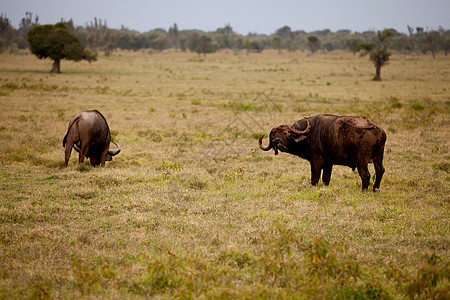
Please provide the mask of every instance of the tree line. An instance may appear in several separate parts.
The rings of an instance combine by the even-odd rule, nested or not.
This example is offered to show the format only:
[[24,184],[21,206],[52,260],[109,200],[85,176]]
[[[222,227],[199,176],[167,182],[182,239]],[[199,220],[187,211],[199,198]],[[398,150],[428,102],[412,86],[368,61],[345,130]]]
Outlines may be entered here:
[[[82,44],[95,52],[102,51],[107,55],[111,54],[117,49],[138,51],[144,49],[155,51],[162,51],[168,49],[175,49],[179,51],[189,51],[201,54],[211,53],[221,49],[229,49],[237,52],[244,50],[251,52],[260,52],[266,49],[276,49],[280,51],[309,51],[313,53],[320,51],[346,50],[356,53],[360,44],[379,44],[379,39],[376,31],[355,32],[345,29],[334,32],[328,29],[309,32],[301,30],[292,30],[288,25],[278,29],[270,35],[252,33],[242,35],[235,32],[230,24],[209,32],[198,30],[180,30],[176,23],[167,30],[160,28],[141,33],[127,28],[123,26],[119,29],[108,28],[106,20],[95,18],[84,26],[75,26],[72,20],[67,21],[61,20],[80,40]],[[437,52],[443,52],[447,55],[450,49],[450,31],[441,27],[436,30],[429,30],[425,28],[407,26],[408,33],[401,33],[393,29],[389,29],[392,33],[390,45],[391,50],[403,53],[430,53],[434,56]],[[26,49],[30,47],[27,38],[27,32],[32,28],[39,25],[39,18],[28,11],[21,21],[18,28],[14,28],[5,13],[0,15],[0,52],[9,51],[13,52],[20,49]]]

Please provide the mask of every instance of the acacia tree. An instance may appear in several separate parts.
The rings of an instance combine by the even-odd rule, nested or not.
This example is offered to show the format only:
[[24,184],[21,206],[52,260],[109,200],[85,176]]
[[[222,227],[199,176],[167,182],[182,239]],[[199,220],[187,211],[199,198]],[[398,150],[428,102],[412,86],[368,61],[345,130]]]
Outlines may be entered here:
[[96,55],[85,48],[81,43],[78,37],[70,31],[64,23],[58,23],[54,25],[41,25],[31,28],[28,32],[27,39],[30,44],[30,51],[40,59],[49,58],[53,60],[52,73],[60,73],[60,63],[62,59],[72,60],[75,61],[86,60],[89,62],[96,60]]
[[310,49],[311,53],[312,54],[313,54],[318,51],[321,45],[321,42],[318,37],[317,37],[313,35],[312,36],[308,36],[307,41],[307,47]]
[[378,31],[377,35],[378,37],[379,44],[378,48],[374,43],[367,43],[361,44],[357,47],[357,51],[362,51],[360,56],[364,56],[368,54],[376,69],[375,75],[373,79],[375,81],[381,81],[381,67],[387,65],[390,58],[391,54],[388,50],[388,44],[390,40],[393,35],[393,32],[387,29],[382,31]]

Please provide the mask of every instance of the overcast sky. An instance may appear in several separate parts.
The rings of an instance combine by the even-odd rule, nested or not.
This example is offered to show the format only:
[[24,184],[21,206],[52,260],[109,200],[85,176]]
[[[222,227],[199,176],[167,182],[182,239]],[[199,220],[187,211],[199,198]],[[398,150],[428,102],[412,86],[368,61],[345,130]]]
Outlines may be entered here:
[[133,30],[144,32],[157,28],[169,29],[175,22],[179,30],[188,29],[197,29],[205,31],[214,31],[218,28],[230,24],[234,31],[245,35],[250,32],[261,34],[271,34],[287,24],[292,30],[304,30],[308,32],[325,29],[337,30],[344,29],[360,32],[368,30],[381,30],[385,28],[393,28],[401,32],[407,32],[407,25],[437,30],[439,26],[450,30],[450,0],[295,0],[158,0],[16,0],[0,0],[0,12],[10,19],[13,27],[18,28],[21,20],[27,11],[39,15],[39,24],[53,24],[61,20],[72,20],[76,26],[84,26],[96,17],[105,21],[110,28],[119,29],[123,26]]

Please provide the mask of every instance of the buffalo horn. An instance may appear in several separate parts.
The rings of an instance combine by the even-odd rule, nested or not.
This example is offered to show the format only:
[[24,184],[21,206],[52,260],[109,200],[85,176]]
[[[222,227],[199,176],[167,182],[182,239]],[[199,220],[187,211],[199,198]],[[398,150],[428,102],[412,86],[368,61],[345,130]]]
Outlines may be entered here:
[[305,118],[307,122],[307,126],[305,130],[301,131],[294,128],[295,127],[290,127],[290,128],[294,133],[299,134],[305,134],[309,132],[311,128],[309,119],[307,118]]
[[110,156],[114,156],[120,153],[121,149],[121,148],[116,142],[112,141],[112,143],[114,143],[117,147],[119,149],[117,149],[113,151],[109,150],[108,153]]
[[264,137],[264,135],[262,135],[259,139],[259,146],[262,150],[267,151],[271,149],[272,148],[270,144],[270,141],[269,144],[267,147],[264,147],[262,144],[262,140]]
[[74,143],[73,148],[79,153],[80,152],[80,148],[75,144]]

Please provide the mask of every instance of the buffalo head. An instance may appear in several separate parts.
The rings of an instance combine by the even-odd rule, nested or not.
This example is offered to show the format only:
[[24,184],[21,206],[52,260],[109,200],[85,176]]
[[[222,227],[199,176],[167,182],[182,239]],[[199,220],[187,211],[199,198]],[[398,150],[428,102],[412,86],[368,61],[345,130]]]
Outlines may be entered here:
[[[117,147],[117,149],[115,150],[108,150],[105,160],[108,161],[112,161],[112,156],[114,156],[120,153],[121,149],[121,147],[116,142],[112,141],[110,142],[114,143]],[[80,146],[76,144],[74,144],[73,147],[79,154],[80,151]],[[91,153],[89,153],[85,156],[87,157],[91,156],[89,154]]]
[[310,122],[306,117],[307,126],[305,130],[299,130],[293,127],[286,125],[280,125],[272,129],[269,136],[269,145],[266,147],[262,145],[262,140],[264,137],[264,135],[261,136],[259,140],[259,145],[262,150],[267,151],[274,148],[275,155],[278,155],[278,150],[285,152],[289,152],[294,148],[296,144],[307,138],[307,135],[311,129]]

